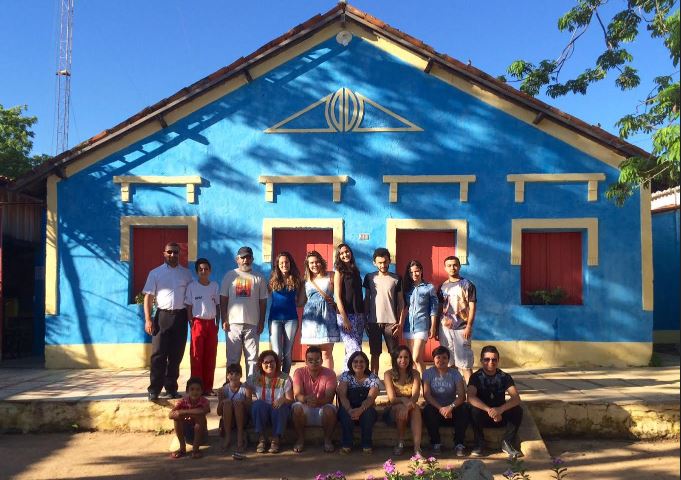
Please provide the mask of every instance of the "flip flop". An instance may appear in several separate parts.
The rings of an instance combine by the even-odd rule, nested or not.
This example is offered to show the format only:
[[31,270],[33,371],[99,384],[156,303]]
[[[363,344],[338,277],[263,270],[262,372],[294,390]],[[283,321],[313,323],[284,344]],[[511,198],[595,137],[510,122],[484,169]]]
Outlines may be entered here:
[[293,452],[296,453],[302,453],[304,449],[304,444],[298,443],[293,446]]
[[186,455],[186,451],[178,450],[176,451],[171,452],[170,457],[170,458],[174,459],[178,459],[183,457]]

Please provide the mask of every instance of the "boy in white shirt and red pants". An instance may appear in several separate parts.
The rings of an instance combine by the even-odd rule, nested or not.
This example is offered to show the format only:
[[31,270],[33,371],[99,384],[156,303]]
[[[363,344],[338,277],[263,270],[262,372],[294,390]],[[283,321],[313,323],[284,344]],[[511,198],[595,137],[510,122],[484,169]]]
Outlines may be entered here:
[[219,287],[217,283],[210,280],[211,266],[208,260],[204,258],[198,258],[195,263],[195,268],[199,277],[198,281],[194,281],[187,286],[185,300],[187,308],[187,318],[191,328],[191,344],[190,348],[191,376],[201,378],[203,383],[203,395],[212,395],[218,340]]

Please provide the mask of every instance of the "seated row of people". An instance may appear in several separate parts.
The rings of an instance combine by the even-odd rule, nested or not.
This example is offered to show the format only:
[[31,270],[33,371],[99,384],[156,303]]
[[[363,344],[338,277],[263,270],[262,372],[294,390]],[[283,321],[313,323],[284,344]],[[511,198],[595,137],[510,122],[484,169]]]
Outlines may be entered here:
[[[370,371],[368,357],[361,351],[353,352],[347,363],[347,370],[337,379],[334,371],[322,366],[322,352],[317,346],[311,346],[306,351],[305,366],[295,370],[292,378],[281,370],[280,358],[270,349],[259,355],[254,373],[242,384],[240,364],[228,365],[228,382],[218,392],[217,414],[221,416],[222,447],[226,451],[231,447],[235,429],[236,437],[232,455],[236,459],[243,458],[247,440],[244,430],[250,418],[258,438],[256,453],[278,453],[281,449],[281,440],[290,418],[296,433],[293,451],[299,454],[305,450],[305,426],[317,426],[323,429],[323,451],[334,452],[333,435],[337,421],[342,429],[340,454],[348,454],[352,451],[354,426],[359,425],[362,453],[373,453],[373,428],[378,416],[375,405],[380,388],[379,377]],[[506,427],[501,447],[511,457],[522,455],[513,445],[522,417],[519,394],[510,375],[498,369],[499,353],[494,346],[483,347],[480,357],[482,368],[473,374],[466,389],[463,378],[456,368],[449,367],[450,351],[442,345],[433,350],[434,366],[426,370],[422,379],[415,367],[411,351],[405,346],[400,346],[393,353],[391,369],[385,372],[384,381],[389,404],[383,411],[383,421],[397,427],[397,441],[393,450],[394,456],[403,454],[407,425],[411,430],[414,453],[421,454],[422,425],[425,421],[434,455],[442,452],[442,444],[439,429],[442,425],[454,426],[455,456],[466,456],[464,440],[468,424],[472,425],[475,442],[470,455],[482,456],[485,441],[483,427]],[[175,459],[186,454],[186,433],[193,433],[193,456],[201,456],[198,448],[206,434],[206,415],[210,409],[208,402],[202,395],[201,380],[193,377],[187,383],[187,396],[176,405],[169,417],[175,421],[175,431],[180,442],[180,449],[172,454]],[[421,409],[417,403],[423,391],[426,406]],[[266,435],[268,427],[272,432],[268,443]]]

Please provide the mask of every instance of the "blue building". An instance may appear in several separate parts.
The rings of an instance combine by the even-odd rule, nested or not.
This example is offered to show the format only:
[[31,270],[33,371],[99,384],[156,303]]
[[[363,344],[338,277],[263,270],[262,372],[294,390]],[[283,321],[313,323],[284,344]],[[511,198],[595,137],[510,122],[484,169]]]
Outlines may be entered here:
[[654,342],[664,344],[679,344],[680,340],[679,325],[681,318],[679,292],[681,291],[680,272],[681,259],[679,186],[668,190],[652,193],[652,219],[654,266],[654,299],[655,307],[653,320],[654,330]]
[[35,192],[43,188],[47,203],[45,275],[45,354],[47,367],[135,367],[148,363],[149,344],[135,299],[148,269],[162,263],[161,250],[167,239],[180,240],[190,269],[198,256],[209,257],[216,281],[234,266],[234,257],[241,244],[253,246],[257,266],[267,275],[274,254],[285,247],[299,253],[313,247],[328,254],[342,240],[353,246],[362,274],[373,270],[371,254],[377,246],[388,246],[399,274],[410,257],[423,261],[427,279],[442,279],[442,257],[454,252],[461,260],[464,275],[478,285],[478,312],[474,332],[474,349],[491,342],[499,346],[506,365],[646,365],[651,357],[653,328],[652,242],[649,191],[643,189],[620,208],[604,198],[605,187],[619,176],[618,166],[625,157],[644,152],[595,126],[589,125],[444,54],[352,7],[341,4],[325,14],[317,16],[252,53],[53,159],[17,183],[17,188]]

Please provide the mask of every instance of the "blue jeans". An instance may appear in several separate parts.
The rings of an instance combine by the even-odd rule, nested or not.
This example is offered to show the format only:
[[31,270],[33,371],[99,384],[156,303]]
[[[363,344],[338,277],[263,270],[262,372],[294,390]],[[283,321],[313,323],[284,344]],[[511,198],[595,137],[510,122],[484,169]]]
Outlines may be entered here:
[[270,320],[270,343],[273,351],[278,355],[281,360],[283,372],[289,373],[292,365],[292,351],[294,340],[298,327],[298,319],[293,319],[289,320]]
[[[372,448],[372,437],[374,424],[377,418],[377,413],[374,407],[370,407],[361,414],[358,422],[361,430],[361,448]],[[342,431],[342,447],[346,448],[351,448],[353,443],[353,431],[355,423],[342,405],[339,408],[338,416]]]
[[271,424],[273,436],[281,436],[285,431],[290,409],[290,404],[286,403],[275,410],[272,405],[262,400],[255,400],[252,405],[252,416],[255,426],[256,433],[263,433],[267,426]]

